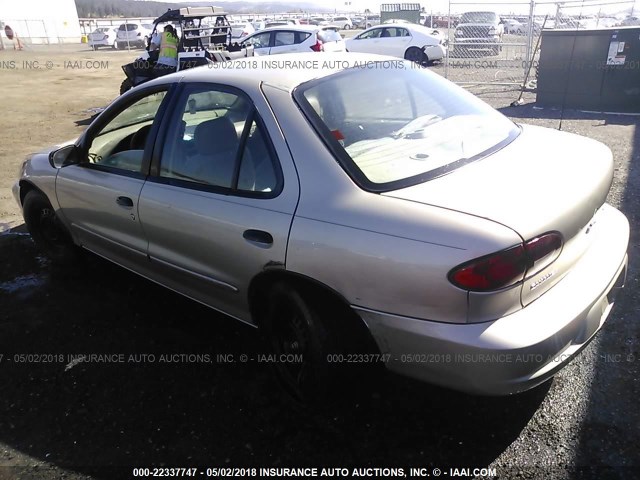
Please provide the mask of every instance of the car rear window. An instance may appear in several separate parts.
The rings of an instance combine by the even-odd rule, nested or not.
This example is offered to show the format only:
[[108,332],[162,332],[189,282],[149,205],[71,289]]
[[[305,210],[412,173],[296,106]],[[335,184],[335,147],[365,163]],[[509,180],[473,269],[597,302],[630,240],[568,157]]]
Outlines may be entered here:
[[300,85],[294,92],[294,96],[317,131],[345,169],[360,186],[368,190],[387,191],[430,180],[486,155],[492,151],[505,145],[518,135],[519,129],[514,123],[476,97],[438,75],[421,68],[412,68],[410,63],[398,60],[395,67],[387,62],[367,62],[366,69],[361,65]]
[[318,37],[322,42],[326,42],[341,41],[342,39],[341,35],[336,29],[326,28],[318,31]]

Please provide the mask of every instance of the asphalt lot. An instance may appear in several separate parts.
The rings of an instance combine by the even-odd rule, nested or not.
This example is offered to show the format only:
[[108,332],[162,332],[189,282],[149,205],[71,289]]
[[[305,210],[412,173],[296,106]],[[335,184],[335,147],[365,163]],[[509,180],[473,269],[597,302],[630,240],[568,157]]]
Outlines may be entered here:
[[[516,121],[558,128],[562,114],[562,129],[604,141],[613,151],[617,168],[608,201],[625,212],[632,226],[627,284],[605,328],[584,352],[552,381],[521,395],[496,398],[467,396],[391,375],[382,377],[375,391],[358,400],[350,400],[338,410],[316,414],[296,407],[275,385],[268,364],[257,361],[261,348],[257,332],[89,255],[77,264],[63,268],[55,267],[38,254],[11,206],[13,230],[0,235],[0,356],[0,478],[66,479],[131,477],[130,467],[271,467],[387,467],[470,468],[491,466],[501,478],[638,478],[640,474],[640,410],[637,406],[640,390],[638,263],[640,195],[640,142],[639,117],[536,109],[533,95],[526,94],[524,107],[508,107],[518,93],[495,87],[473,88],[474,93]],[[7,111],[23,106],[21,130],[4,118],[0,124],[3,198],[21,159],[31,148],[46,146],[56,134],[68,139],[83,129],[88,108],[106,104],[118,82],[112,70],[90,73],[92,93],[81,91],[83,81],[68,71],[53,69],[49,72],[0,71],[6,94]],[[37,98],[59,117],[47,130],[46,120],[28,99]],[[102,52],[85,54],[90,58],[125,58],[125,52]],[[22,74],[32,90],[8,82]],[[73,362],[78,355],[95,355],[86,362]],[[232,354],[236,361],[225,363],[218,355]],[[58,85],[47,81],[46,75],[59,75]],[[69,107],[60,98],[80,97]],[[76,55],[65,50],[60,58]],[[237,361],[245,353],[247,362]]]

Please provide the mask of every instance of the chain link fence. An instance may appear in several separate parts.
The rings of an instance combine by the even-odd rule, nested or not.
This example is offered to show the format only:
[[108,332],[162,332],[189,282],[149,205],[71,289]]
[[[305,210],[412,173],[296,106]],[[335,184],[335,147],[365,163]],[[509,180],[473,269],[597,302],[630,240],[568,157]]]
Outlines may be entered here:
[[506,85],[522,85],[525,77],[533,41],[533,10],[531,2],[499,3],[476,3],[451,1],[449,5],[448,22],[448,49],[445,61],[445,75],[454,82],[465,85],[483,84]]
[[510,3],[470,2],[450,0],[448,16],[443,16],[447,23],[448,47],[443,67],[443,73],[448,79],[465,86],[498,85],[536,89],[536,70],[539,54],[540,37],[543,29],[589,29],[612,28],[640,23],[634,15],[634,0],[567,0],[563,2],[547,1],[518,1]]

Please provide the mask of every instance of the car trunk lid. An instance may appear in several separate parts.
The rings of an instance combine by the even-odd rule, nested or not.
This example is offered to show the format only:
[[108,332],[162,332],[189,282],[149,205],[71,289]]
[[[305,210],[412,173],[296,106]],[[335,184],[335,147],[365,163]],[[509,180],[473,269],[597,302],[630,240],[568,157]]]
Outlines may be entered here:
[[511,228],[526,241],[547,232],[556,231],[562,234],[564,241],[563,251],[556,261],[539,272],[528,272],[522,295],[523,306],[532,301],[562,278],[580,258],[589,245],[588,233],[595,214],[606,198],[613,178],[613,164],[610,150],[604,145],[593,140],[562,132],[524,125],[521,135],[507,146],[487,157],[433,180],[402,189],[385,193],[386,195],[449,209],[492,220]]

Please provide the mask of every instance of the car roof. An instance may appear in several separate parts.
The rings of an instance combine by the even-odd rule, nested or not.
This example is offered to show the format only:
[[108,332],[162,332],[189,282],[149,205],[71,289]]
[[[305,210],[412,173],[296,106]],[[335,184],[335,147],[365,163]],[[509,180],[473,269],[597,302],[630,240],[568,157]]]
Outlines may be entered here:
[[[246,89],[258,89],[262,83],[291,91],[301,84],[314,79],[325,77],[355,66],[361,68],[371,62],[388,61],[405,62],[400,58],[373,54],[364,54],[352,52],[326,52],[320,55],[316,51],[307,53],[293,53],[274,56],[257,57],[225,62],[225,68],[215,68],[207,66],[197,67],[173,74],[164,76],[152,82],[158,84],[180,81],[189,82],[220,82]],[[319,68],[309,68],[310,61]],[[246,74],[247,68],[251,69],[251,75]],[[286,64],[286,68],[281,67]]]
[[291,24],[286,25],[279,25],[265,28],[256,32],[256,34],[261,33],[275,31],[283,31],[281,30],[293,31],[314,32],[318,30],[323,29],[322,26],[305,25]]

